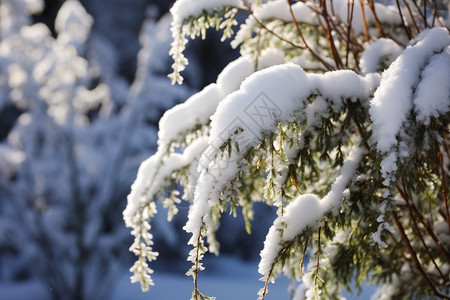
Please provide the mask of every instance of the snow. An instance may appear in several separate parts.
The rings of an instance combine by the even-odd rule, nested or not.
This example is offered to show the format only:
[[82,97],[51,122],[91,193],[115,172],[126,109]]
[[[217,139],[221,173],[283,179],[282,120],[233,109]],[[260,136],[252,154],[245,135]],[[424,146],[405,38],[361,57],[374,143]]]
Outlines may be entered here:
[[450,45],[440,53],[433,56],[428,64],[422,72],[422,79],[417,87],[415,95],[414,104],[417,121],[422,122],[426,125],[430,125],[430,117],[438,117],[439,114],[443,115],[449,112],[450,108],[450,83],[449,79],[450,69]]
[[403,48],[390,39],[381,38],[370,44],[365,44],[365,49],[361,57],[360,62],[361,70],[363,74],[366,74],[376,72],[380,70],[380,64],[383,58],[388,58],[388,60],[384,62],[387,66],[399,56],[403,52]]
[[176,106],[164,114],[159,123],[158,143],[159,147],[166,147],[171,141],[176,140],[188,130],[197,124],[202,125],[209,123],[209,118],[217,108],[218,103],[229,93],[239,88],[241,81],[254,72],[252,62],[248,59],[242,57],[232,62],[222,71],[218,77],[217,83],[210,84],[200,92],[194,95],[181,104]]
[[[397,25],[401,23],[397,7],[392,5],[386,5],[379,2],[374,2],[375,10],[380,23],[388,25]],[[352,24],[352,30],[357,34],[364,34],[364,23],[362,11],[361,6],[361,2],[357,1],[354,6]],[[329,7],[329,11],[331,11],[331,2],[334,9],[335,14],[341,18],[344,22],[347,20],[348,12],[348,0],[334,0],[332,1],[326,1]],[[366,21],[369,26],[375,24],[375,19],[373,14],[368,4],[364,3],[364,12]]]
[[376,91],[371,104],[370,112],[373,123],[373,131],[374,137],[377,142],[377,149],[381,152],[387,152],[391,150],[393,146],[397,144],[397,136],[403,123],[412,107],[413,91],[422,68],[426,63],[436,52],[440,52],[450,44],[450,38],[446,29],[442,28],[436,28],[423,32],[417,39],[417,43],[407,48],[403,53],[383,74],[380,86]]
[[261,258],[258,268],[260,275],[268,276],[278,254],[282,248],[281,243],[292,240],[303,232],[308,227],[314,228],[326,212],[332,211],[335,214],[337,214],[347,186],[352,179],[361,160],[363,152],[361,148],[355,146],[350,152],[342,167],[341,173],[336,179],[327,195],[320,200],[316,195],[310,194],[299,195],[295,200],[286,206],[284,215],[276,219],[274,223],[269,230],[264,243],[264,247],[260,254]]
[[182,22],[192,16],[199,16],[205,11],[211,11],[220,9],[228,6],[235,7],[242,7],[242,0],[177,0],[173,6],[170,11],[173,16],[173,23],[175,27],[181,26]]
[[[140,205],[147,202],[149,195],[154,195],[160,190],[163,185],[163,181],[175,171],[189,165],[195,157],[199,156],[204,150],[207,144],[207,138],[199,138],[189,145],[182,154],[176,153],[172,153],[167,157],[162,160],[163,153],[159,152],[142,163],[138,171],[137,177],[131,188],[131,192],[128,196],[128,204],[123,213],[127,226],[131,226],[133,218]],[[161,164],[164,164],[164,168],[160,168]]]
[[[273,19],[279,19],[285,22],[292,22],[292,17],[286,0],[276,0],[265,3],[257,8],[253,11],[253,16],[249,16],[244,24],[241,25],[239,30],[236,34],[234,39],[231,43],[232,47],[236,48],[240,44],[251,34],[253,27],[258,24],[255,18],[262,21]],[[292,9],[296,20],[300,22],[311,24],[317,24],[315,17],[315,13],[304,2],[298,2],[292,5]]]
[[226,66],[219,75],[217,79],[217,84],[223,96],[227,95],[234,91],[238,89],[245,78],[249,76],[254,70],[253,64],[250,60],[243,57],[240,57]]
[[[267,2],[254,9],[253,16],[249,16],[241,27],[231,45],[235,48],[244,41],[251,33],[253,27],[258,24],[254,17],[261,21],[266,21],[276,19],[286,22],[292,22],[292,16],[289,9],[288,2],[284,0],[277,0]],[[302,2],[297,2],[291,6],[293,13],[297,22],[315,25],[318,25],[317,16],[314,10],[315,8],[311,8],[309,4]],[[380,22],[391,25],[400,24],[401,20],[398,16],[398,11],[396,7],[390,6],[375,2],[375,9]],[[336,0],[332,1],[326,1],[329,12],[333,4],[333,10],[337,16],[342,20],[347,20],[348,14],[348,0]],[[362,12],[360,5],[356,4],[353,11],[352,30],[357,34],[364,34],[364,24]],[[364,7],[366,20],[368,24],[375,24],[375,18],[368,4],[365,4]]]
[[80,50],[86,42],[94,21],[92,17],[87,12],[79,1],[71,0],[63,3],[55,19],[55,29],[58,34],[58,40],[65,44],[70,44]]
[[[325,97],[329,97],[333,104],[333,108],[338,109],[342,103],[341,98],[350,98],[355,102],[357,98],[366,99],[378,84],[380,75],[371,74],[363,78],[351,71],[340,71],[330,72],[322,75],[305,73],[303,69],[297,65],[290,63],[271,67],[253,74],[244,81],[239,90],[227,96],[224,100],[220,102],[215,113],[211,118],[209,145],[207,149],[200,159],[198,170],[200,174],[196,189],[202,192],[196,194],[185,230],[193,234],[190,241],[195,247],[202,220],[202,216],[206,215],[210,206],[217,204],[224,188],[227,189],[239,170],[245,169],[246,161],[243,156],[250,147],[255,146],[265,132],[269,132],[275,129],[278,121],[286,123],[294,117],[294,113],[299,120],[304,118],[303,112],[309,95],[315,91],[319,91]],[[234,147],[229,154],[221,155],[221,146],[229,139],[239,147]],[[226,164],[226,169],[220,166]]]
[[[422,72],[422,69],[435,54],[443,51],[447,53],[446,49],[450,43],[450,38],[447,30],[443,28],[435,28],[423,32],[415,39],[414,43],[405,50],[402,55],[395,60],[387,70],[383,73],[380,86],[376,91],[369,110],[373,126],[373,136],[378,152],[388,155],[382,163],[382,172],[385,179],[385,185],[389,185],[395,171],[398,154],[394,149],[398,144],[398,138],[410,112],[413,108],[414,90],[417,86],[420,77],[427,74]],[[420,111],[422,102],[428,101],[429,89],[435,86],[432,80],[425,80],[419,85],[418,100],[419,105],[418,112],[419,118],[423,118],[431,112],[427,111]],[[448,99],[439,97],[448,92],[448,81],[442,86],[437,89],[436,97],[432,96],[434,100],[433,114],[437,110],[448,111]],[[448,62],[448,55],[443,53],[442,58],[434,58],[431,62],[433,66],[427,66],[424,72],[444,72],[448,69],[448,65],[436,67],[436,61]],[[408,154],[403,152],[403,156]],[[427,88],[426,93],[423,89]]]
[[[260,254],[261,258],[258,268],[259,273],[265,276],[269,274],[275,261],[275,259],[282,248],[281,244],[282,242],[291,240],[300,233],[308,226],[314,227],[317,220],[322,216],[322,212],[320,200],[316,195],[310,194],[299,195],[293,202],[286,206],[285,213],[282,218],[277,219],[269,230],[264,243],[264,247]],[[279,230],[284,230],[280,237]]]
[[[256,9],[254,12],[255,17],[261,20],[275,19],[279,19],[283,21],[288,22],[292,21],[292,16],[290,12],[289,6],[287,1],[283,0],[277,0],[268,2]],[[317,22],[315,19],[315,14],[308,5],[302,2],[297,2],[291,6],[295,19],[299,21],[311,24],[316,24]]]

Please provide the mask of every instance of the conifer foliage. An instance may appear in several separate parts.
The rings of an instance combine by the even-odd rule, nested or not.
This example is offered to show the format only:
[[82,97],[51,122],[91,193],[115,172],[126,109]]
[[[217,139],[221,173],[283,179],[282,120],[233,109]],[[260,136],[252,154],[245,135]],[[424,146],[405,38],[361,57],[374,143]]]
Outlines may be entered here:
[[[172,30],[173,83],[182,83],[181,72],[189,63],[182,53],[188,38],[203,37],[209,27],[223,30],[224,39],[232,38],[231,45],[240,48],[241,56],[222,71],[217,81],[166,113],[160,121],[158,151],[141,165],[124,213],[125,224],[132,229],[135,240],[130,249],[139,257],[132,269],[134,282],[140,282],[144,291],[152,284],[150,262],[158,256],[153,250],[150,221],[157,212],[155,202],[158,198],[169,210],[169,222],[182,201],[190,205],[188,220],[184,228],[191,236],[192,250],[188,258],[193,264],[187,274],[194,278],[194,290],[191,299],[214,299],[199,292],[199,272],[204,268],[201,261],[206,252],[219,253],[219,246],[215,236],[223,213],[241,208],[247,231],[251,232],[254,202],[261,202],[277,207],[277,214],[264,242],[259,267],[263,283],[258,295],[263,300],[268,291],[268,284],[283,273],[298,283],[293,299],[339,299],[341,291],[354,284],[358,289],[366,279],[380,286],[375,297],[386,299],[439,297],[448,298],[450,294],[450,240],[449,181],[450,39],[446,8],[437,1],[402,1],[388,2],[336,0],[303,1],[177,0],[171,11],[173,15]],[[234,34],[235,15],[245,13],[247,17]]]

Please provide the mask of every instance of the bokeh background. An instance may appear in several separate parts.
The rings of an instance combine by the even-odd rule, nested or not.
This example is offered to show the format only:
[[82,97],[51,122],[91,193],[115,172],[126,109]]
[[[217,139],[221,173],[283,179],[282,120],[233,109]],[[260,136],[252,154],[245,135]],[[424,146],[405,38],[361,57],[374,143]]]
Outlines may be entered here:
[[[195,40],[188,45],[186,53],[190,63],[184,74],[184,86],[172,86],[167,76],[171,71],[172,62],[168,54],[171,42],[169,10],[174,1],[160,0],[0,0],[0,299],[172,299],[189,298],[192,286],[191,279],[182,276],[189,266],[185,259],[190,249],[186,244],[188,235],[181,229],[186,220],[188,205],[183,206],[173,222],[168,224],[164,207],[158,206],[159,213],[152,223],[156,251],[160,253],[159,260],[154,263],[156,287],[147,294],[141,294],[138,284],[130,285],[128,269],[135,259],[128,249],[132,242],[131,236],[122,219],[122,212],[126,205],[126,197],[135,178],[140,163],[155,151],[159,118],[168,109],[215,81],[220,71],[238,56],[238,50],[231,49],[228,42],[220,43],[221,34],[210,30],[205,41]],[[274,210],[257,206],[252,235],[247,235],[241,215],[224,217],[217,237],[221,243],[221,259],[206,257],[205,286],[222,299],[255,297],[262,283],[258,282],[257,262],[266,232],[275,217]],[[287,282],[271,292],[274,300],[280,294],[287,296]]]

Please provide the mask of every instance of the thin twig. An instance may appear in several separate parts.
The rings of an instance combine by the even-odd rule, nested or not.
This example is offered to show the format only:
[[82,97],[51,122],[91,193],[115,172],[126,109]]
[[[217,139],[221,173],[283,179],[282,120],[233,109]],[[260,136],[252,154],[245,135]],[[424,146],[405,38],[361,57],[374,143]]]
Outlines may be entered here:
[[416,253],[411,244],[404,230],[404,228],[399,219],[395,211],[393,210],[392,209],[391,214],[395,222],[396,226],[400,233],[402,239],[407,249],[411,256],[411,258],[420,274],[435,295],[442,298],[447,298],[447,297],[439,292],[432,281],[428,276],[424,270],[418,258]]
[[268,284],[270,280],[271,275],[273,270],[273,266],[272,266],[265,282],[265,284],[263,292],[261,296],[261,300],[264,300],[265,296],[267,292]]
[[359,1],[361,8],[363,21],[364,27],[365,39],[367,43],[369,40],[369,36],[368,27],[366,19],[364,4],[363,0],[359,0]]
[[305,45],[305,46],[310,52],[313,56],[315,58],[325,66],[329,71],[334,70],[334,68],[320,57],[308,44],[306,40],[303,35],[299,25],[298,24],[295,18],[292,8],[291,0],[286,0],[288,1],[290,13],[294,24],[298,32],[300,37]]
[[[199,234],[198,235],[197,242],[196,261],[195,265],[194,284],[194,292],[198,293],[198,281],[199,265],[200,245],[202,235],[200,230]],[[203,216],[201,220],[203,224]]]
[[413,203],[411,203],[411,207],[418,218],[426,230],[429,236],[432,238],[440,252],[441,252],[446,259],[449,264],[450,262],[450,254],[442,245],[442,244],[430,226],[425,220],[421,213],[418,210]]
[[426,0],[422,0],[423,2],[423,13],[425,22],[425,26],[426,28],[428,27],[427,16],[427,9],[426,2],[427,2]]
[[298,185],[297,185],[294,177],[292,171],[290,173],[290,178],[292,183],[295,187],[299,194],[302,195],[302,193],[299,188]]
[[282,41],[287,43],[295,48],[302,49],[306,49],[306,47],[301,45],[296,44],[289,40],[281,36],[266,26],[262,21],[258,19],[250,9],[244,9],[242,8],[240,9],[246,12],[254,18],[256,22],[260,25],[260,27],[264,29]]
[[399,13],[403,27],[409,39],[410,40],[412,39],[411,34],[408,29],[405,23],[403,15],[399,1],[400,0],[396,0],[396,2]]
[[403,192],[397,185],[396,188],[397,190],[401,195],[407,204],[408,208],[413,224],[413,226],[425,250],[436,268],[438,272],[444,280],[445,282],[446,278],[442,272],[434,259],[428,246],[425,242],[423,238],[422,234],[418,226],[416,221],[416,217],[412,209],[410,201],[410,198],[406,190],[406,187],[404,178],[402,178],[402,182]]
[[448,146],[448,142],[447,135],[445,133],[441,133],[442,137],[443,135],[444,142],[443,144],[445,152],[446,152],[448,158],[450,159],[450,150]]
[[316,288],[317,284],[317,280],[319,277],[320,258],[321,242],[321,228],[319,228],[318,231],[318,242],[317,257],[315,269],[314,280],[314,285]]
[[[426,18],[425,18],[423,13],[418,5],[415,0],[412,1],[412,2],[414,5],[416,9],[420,16],[421,20],[424,24],[426,29],[428,26]],[[426,3],[426,1],[423,2]]]
[[346,56],[345,60],[345,64],[348,68],[349,55],[351,42],[350,44],[350,38],[352,25],[354,9],[354,1],[352,0],[348,0],[347,3],[347,40],[346,38],[347,43]]
[[303,277],[304,275],[303,269],[304,265],[304,260],[306,253],[308,245],[309,237],[307,237],[304,248],[302,255],[300,269],[300,271],[302,275]]
[[385,37],[385,34],[382,28],[381,23],[377,15],[375,8],[374,0],[369,0],[368,3],[369,3],[369,7],[374,17],[376,26],[379,32],[382,37]]
[[417,24],[414,16],[409,5],[406,0],[402,0],[410,15],[414,26],[417,32],[417,35],[420,31],[420,29]]
[[450,216],[448,203],[447,194],[446,189],[447,191],[446,184],[445,172],[443,164],[443,159],[442,152],[441,152],[439,144],[438,143],[437,148],[439,157],[439,161],[442,177],[441,189],[444,200],[444,203],[446,211],[446,219],[450,232]]
[[321,1],[323,9],[323,15],[327,29],[326,33],[328,42],[337,68],[342,70],[343,66],[343,65],[340,57],[337,51],[332,35],[329,19],[330,18],[328,13],[326,1],[322,0]]

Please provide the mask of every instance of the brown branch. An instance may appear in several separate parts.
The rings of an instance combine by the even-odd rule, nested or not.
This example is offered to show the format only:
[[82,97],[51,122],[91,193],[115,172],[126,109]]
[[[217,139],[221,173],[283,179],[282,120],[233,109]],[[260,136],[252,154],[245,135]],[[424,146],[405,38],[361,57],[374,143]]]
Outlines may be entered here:
[[448,203],[446,183],[445,172],[443,164],[443,159],[442,152],[441,152],[439,144],[438,143],[437,148],[439,157],[439,161],[442,177],[441,189],[444,200],[445,207],[446,211],[446,219],[450,232],[450,216]]
[[384,37],[386,36],[382,28],[381,23],[376,13],[375,7],[374,0],[369,0],[368,3],[369,3],[369,7],[374,17],[376,26],[381,36]]
[[350,0],[348,0],[347,3],[347,40],[346,38],[347,45],[345,61],[345,65],[348,67],[349,54],[351,42],[350,44],[350,38],[352,25],[354,9],[354,1]]
[[450,159],[450,150],[448,146],[449,142],[448,143],[447,135],[445,133],[441,133],[442,136],[444,140],[443,146],[448,158]]
[[433,10],[432,8],[433,16],[432,27],[436,26],[435,25],[435,22],[436,18],[439,24],[439,26],[444,27],[445,27],[442,23],[437,13],[437,1],[435,0],[433,0]]
[[449,264],[450,262],[450,255],[448,251],[442,246],[442,244],[430,226],[425,220],[421,213],[418,210],[413,203],[411,203],[411,207],[421,223],[424,227],[427,233],[433,240],[439,250],[443,255],[446,259]]
[[266,26],[262,21],[258,19],[250,9],[244,9],[242,8],[240,9],[246,12],[254,18],[256,22],[260,25],[260,27],[264,29],[282,41],[287,43],[293,47],[295,48],[302,49],[306,49],[306,47],[301,45],[296,44],[289,40],[281,36]]
[[[418,5],[415,0],[412,0],[412,2],[414,5],[416,9],[420,16],[421,21],[424,23],[425,27],[425,28],[429,28],[428,27],[427,21],[423,13]],[[426,1],[422,1],[425,3],[426,5]],[[425,7],[426,9],[426,6]],[[426,14],[426,11],[425,12]]]
[[426,28],[428,27],[427,16],[427,11],[426,0],[422,0],[423,2],[423,13],[425,22],[425,26]]
[[366,19],[364,4],[363,0],[359,0],[359,1],[361,8],[363,21],[364,27],[365,39],[367,43],[369,40],[369,36],[368,27]]
[[314,284],[315,288],[317,285],[317,279],[319,276],[320,259],[321,241],[321,228],[319,228],[318,233],[318,242],[317,257],[315,269]]
[[409,5],[406,0],[402,0],[410,15],[414,26],[417,32],[417,35],[420,31],[420,29],[417,24],[414,16]]
[[294,177],[292,171],[290,173],[290,178],[292,183],[295,187],[299,194],[302,195],[302,193],[299,188],[298,185],[297,185]]
[[[199,264],[199,258],[200,246],[202,234],[201,233],[201,228],[197,239],[197,243],[196,260],[195,266],[194,285],[194,292],[198,293],[198,282]],[[204,217],[203,216],[201,220],[203,224],[203,221]]]
[[327,29],[326,34],[330,49],[332,53],[336,66],[338,69],[342,69],[343,65],[340,57],[337,51],[336,47],[334,43],[334,38],[333,40],[331,29],[329,21],[330,18],[328,12],[327,5],[325,1],[326,0],[321,0],[321,4],[323,9],[323,15]]
[[423,268],[418,258],[416,253],[411,244],[404,230],[404,228],[399,219],[395,211],[393,210],[392,209],[391,214],[395,222],[397,228],[406,247],[414,263],[416,268],[427,284],[433,293],[434,294],[439,297],[443,298],[447,298],[447,297],[439,292],[436,287]]
[[414,230],[415,230],[426,252],[430,258],[432,262],[443,279],[446,280],[446,278],[439,267],[434,259],[428,246],[425,242],[421,232],[416,221],[416,217],[412,209],[410,201],[410,198],[406,190],[406,187],[404,178],[401,178],[402,182],[403,192],[397,185],[396,188],[397,190],[401,195],[407,204],[411,219],[413,223]]
[[264,288],[263,292],[261,296],[261,300],[264,300],[265,296],[267,292],[268,284],[270,280],[270,276],[271,276],[273,269],[273,265],[269,273],[265,282]]
[[300,269],[301,274],[304,276],[303,268],[304,266],[304,259],[306,254],[309,238],[310,237],[307,237],[304,248],[302,255]]
[[401,7],[399,1],[400,0],[396,0],[396,2],[399,13],[403,27],[410,41],[412,39],[411,34],[408,29],[405,23],[402,11],[401,12]]
[[320,57],[308,44],[306,40],[303,35],[299,25],[298,24],[293,13],[292,7],[291,0],[286,0],[288,1],[290,13],[294,24],[300,37],[305,45],[305,46],[313,56],[315,58],[325,66],[329,71],[334,70],[334,68]]

